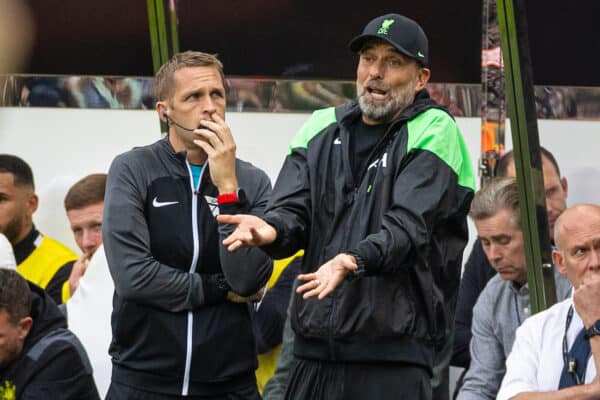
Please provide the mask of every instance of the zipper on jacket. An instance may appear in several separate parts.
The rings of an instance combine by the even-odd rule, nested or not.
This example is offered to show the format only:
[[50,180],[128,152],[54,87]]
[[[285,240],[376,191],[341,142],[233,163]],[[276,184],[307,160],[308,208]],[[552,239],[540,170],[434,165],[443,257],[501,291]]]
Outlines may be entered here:
[[[335,342],[334,335],[334,316],[337,310],[336,308],[337,304],[336,304],[338,290],[331,293],[331,312],[329,313],[328,322],[327,332],[328,342],[331,360],[333,361],[337,360],[334,343]],[[359,187],[355,186],[351,192],[352,200],[351,204],[346,204],[346,207],[350,208],[356,201],[358,197],[359,193]],[[343,242],[344,244],[348,242],[348,238],[352,230],[349,226],[344,231]],[[347,225],[351,223],[352,219],[348,219],[346,222]]]
[[[406,122],[407,118],[402,118],[393,122],[392,122],[384,134],[375,145],[369,154],[366,159],[366,169],[359,171],[358,179],[355,180],[354,174],[352,172],[349,153],[350,151],[349,143],[350,139],[346,127],[340,123],[340,139],[342,136],[342,131],[346,131],[346,139],[342,143],[344,144],[342,157],[346,166],[345,172],[348,177],[349,175],[350,187],[354,189],[354,199],[355,199],[361,184],[364,180],[365,176],[369,169],[368,167],[372,164],[374,158],[387,146],[391,143],[393,137],[392,130],[402,122]],[[371,187],[370,186],[368,192],[370,192]]]
[[[197,206],[199,189],[206,166],[202,168],[198,181],[197,187],[194,187],[193,174],[189,163],[186,159],[186,166],[188,170],[190,180],[191,194],[193,244],[194,248],[192,261],[189,269],[189,273],[195,273],[197,263],[199,256],[199,240]],[[186,397],[189,393],[189,383],[192,358],[193,334],[193,311],[189,310],[187,314],[187,329],[186,356],[185,367],[182,386],[181,395]]]
[[[358,185],[361,185],[362,181],[364,180],[367,173],[370,165],[374,162],[376,157],[384,151],[389,145],[392,141],[393,137],[392,130],[402,121],[402,119],[395,122],[392,122],[385,133],[376,144],[372,150],[367,158],[366,164],[367,168],[361,172],[356,187],[358,191]],[[370,192],[371,187],[368,187],[368,191]],[[376,168],[379,169],[379,164]],[[368,183],[371,184],[371,182]]]

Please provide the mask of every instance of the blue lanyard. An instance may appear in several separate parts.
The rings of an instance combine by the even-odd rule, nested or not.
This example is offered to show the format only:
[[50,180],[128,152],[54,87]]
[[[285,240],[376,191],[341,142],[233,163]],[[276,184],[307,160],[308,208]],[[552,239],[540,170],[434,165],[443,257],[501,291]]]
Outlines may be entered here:
[[581,385],[585,382],[585,378],[587,367],[587,359],[582,372],[581,376],[578,375],[576,369],[576,362],[575,358],[569,355],[569,351],[567,341],[567,332],[570,326],[573,316],[574,311],[572,306],[570,306],[567,316],[565,330],[563,338],[563,359],[564,363],[567,367],[567,371],[573,376],[577,385]]

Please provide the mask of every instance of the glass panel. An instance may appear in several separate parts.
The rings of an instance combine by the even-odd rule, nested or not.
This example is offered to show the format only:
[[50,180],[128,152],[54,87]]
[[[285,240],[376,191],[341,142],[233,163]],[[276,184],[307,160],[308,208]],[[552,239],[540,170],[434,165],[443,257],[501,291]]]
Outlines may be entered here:
[[[94,108],[117,109],[153,109],[152,78],[148,77],[97,76],[15,75],[0,76],[0,106]],[[316,109],[340,104],[355,97],[355,82],[330,80],[283,80],[256,78],[231,77],[227,79],[228,90],[227,94],[228,110],[246,112],[310,112]],[[536,86],[535,91],[538,117],[550,119],[600,119],[600,88],[582,87]],[[479,117],[481,112],[480,85],[431,83],[427,86],[432,98],[444,105],[457,117]]]

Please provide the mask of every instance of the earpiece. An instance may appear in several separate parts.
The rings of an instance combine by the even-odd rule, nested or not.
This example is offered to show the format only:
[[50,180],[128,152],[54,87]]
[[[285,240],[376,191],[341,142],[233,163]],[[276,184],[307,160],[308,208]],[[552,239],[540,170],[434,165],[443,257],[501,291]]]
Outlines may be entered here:
[[187,128],[180,125],[173,119],[170,117],[169,117],[168,113],[167,108],[163,108],[162,111],[162,115],[165,119],[168,126],[169,125],[173,124],[178,127],[186,131],[192,132],[196,129],[194,128]]

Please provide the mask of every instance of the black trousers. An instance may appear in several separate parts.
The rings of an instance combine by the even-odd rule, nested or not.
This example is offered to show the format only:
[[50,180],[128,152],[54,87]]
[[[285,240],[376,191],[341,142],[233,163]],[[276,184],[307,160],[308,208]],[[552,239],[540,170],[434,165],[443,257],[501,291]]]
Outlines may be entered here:
[[370,399],[383,400],[432,400],[431,383],[431,377],[426,369],[412,364],[398,363],[347,363],[300,359],[296,360],[291,370],[285,400],[366,400]]
[[217,395],[201,396],[189,396],[185,397],[178,395],[172,395],[149,392],[111,381],[105,400],[177,400],[181,399],[190,400],[261,400],[256,385],[226,393]]

